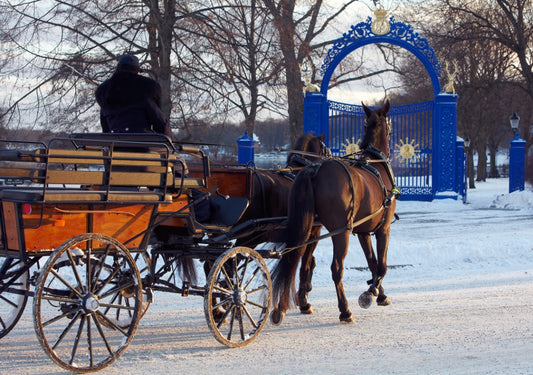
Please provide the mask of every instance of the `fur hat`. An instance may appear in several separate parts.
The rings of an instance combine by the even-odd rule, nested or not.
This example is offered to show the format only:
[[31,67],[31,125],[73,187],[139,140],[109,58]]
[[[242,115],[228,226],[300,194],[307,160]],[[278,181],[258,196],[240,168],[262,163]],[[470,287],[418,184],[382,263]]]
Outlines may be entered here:
[[117,70],[122,71],[131,71],[136,73],[141,71],[139,61],[137,57],[133,55],[123,55],[123,56],[119,58],[118,63]]

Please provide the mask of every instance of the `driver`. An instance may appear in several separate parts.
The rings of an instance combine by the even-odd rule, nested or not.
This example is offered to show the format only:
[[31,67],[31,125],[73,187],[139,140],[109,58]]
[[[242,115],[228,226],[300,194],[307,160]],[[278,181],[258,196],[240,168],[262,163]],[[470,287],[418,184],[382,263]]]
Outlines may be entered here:
[[100,121],[103,133],[161,133],[167,135],[172,141],[172,134],[170,126],[161,109],[161,88],[158,82],[150,78],[140,75],[141,70],[138,58],[133,55],[125,55],[119,58],[116,70],[111,77],[101,84],[96,90],[96,99],[101,108],[100,113]]

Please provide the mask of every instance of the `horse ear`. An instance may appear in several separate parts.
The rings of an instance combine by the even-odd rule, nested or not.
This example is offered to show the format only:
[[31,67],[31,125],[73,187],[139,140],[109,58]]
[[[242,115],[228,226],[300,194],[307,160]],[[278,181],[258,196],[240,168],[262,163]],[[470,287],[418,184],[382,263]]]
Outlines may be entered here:
[[323,142],[325,141],[325,134],[323,133],[319,136],[319,140]]
[[371,109],[368,107],[362,102],[361,101],[363,109],[367,117],[370,117],[371,113]]
[[390,103],[389,99],[387,99],[382,108],[381,111],[383,115],[387,115],[387,114],[390,109]]

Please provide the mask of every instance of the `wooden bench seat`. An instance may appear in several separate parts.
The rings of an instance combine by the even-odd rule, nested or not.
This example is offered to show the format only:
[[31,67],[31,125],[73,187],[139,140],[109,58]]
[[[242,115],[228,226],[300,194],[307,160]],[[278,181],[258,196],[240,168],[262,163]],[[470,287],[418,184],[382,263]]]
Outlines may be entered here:
[[83,203],[94,202],[172,202],[172,195],[170,194],[155,190],[138,191],[134,190],[115,190],[107,191],[84,189],[48,189],[44,191],[40,188],[5,188],[0,190],[0,200],[27,202],[36,202],[59,203],[72,202],[70,203],[83,202]]

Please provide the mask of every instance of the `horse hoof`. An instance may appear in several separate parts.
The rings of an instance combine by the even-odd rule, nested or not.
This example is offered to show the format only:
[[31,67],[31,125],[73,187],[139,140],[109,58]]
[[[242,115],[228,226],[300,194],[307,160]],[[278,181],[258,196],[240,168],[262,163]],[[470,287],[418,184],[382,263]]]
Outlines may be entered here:
[[366,309],[367,309],[371,306],[373,298],[373,294],[367,291],[363,293],[362,293],[359,298],[358,301],[360,307]]
[[339,318],[341,323],[353,323],[354,321],[354,319],[351,313],[349,311],[347,314],[343,313],[344,314],[340,314]]
[[303,314],[310,315],[314,313],[314,312],[312,308],[311,304],[307,304],[306,306],[302,307],[300,307],[300,312]]
[[377,298],[377,302],[376,300],[378,306],[386,306],[391,305],[392,302],[391,301],[387,296],[381,296]]
[[270,315],[271,322],[275,325],[280,325],[284,318],[285,315],[286,314],[278,309],[274,309]]

